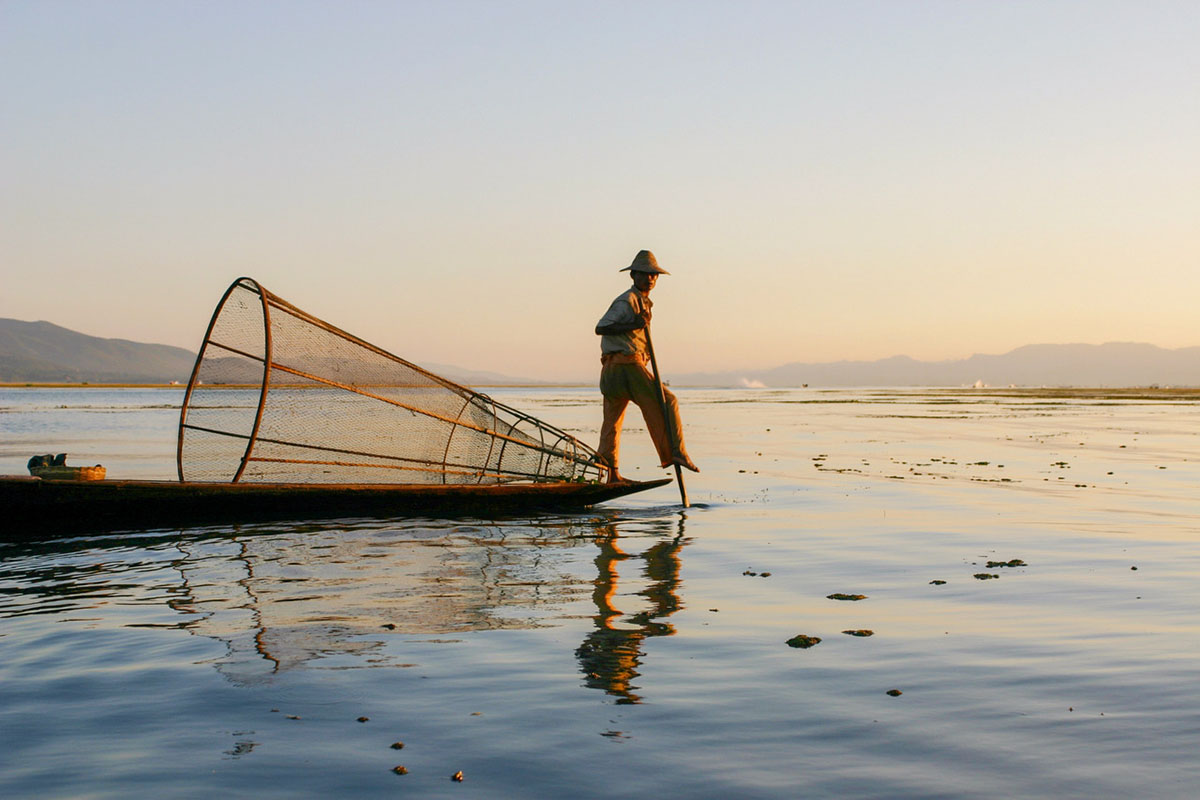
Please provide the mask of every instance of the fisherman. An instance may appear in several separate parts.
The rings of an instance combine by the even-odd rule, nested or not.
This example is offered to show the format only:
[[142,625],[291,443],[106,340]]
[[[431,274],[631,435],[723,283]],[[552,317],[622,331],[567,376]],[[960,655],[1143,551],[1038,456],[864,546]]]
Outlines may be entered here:
[[[630,271],[633,285],[614,300],[595,328],[595,333],[601,337],[602,367],[599,385],[603,396],[603,419],[598,450],[599,460],[609,467],[609,482],[622,481],[618,471],[618,454],[623,418],[630,400],[639,407],[663,467],[678,465],[695,472],[700,472],[685,451],[676,396],[664,387],[660,396],[659,383],[646,365],[649,359],[648,333],[652,304],[649,295],[660,274],[670,274],[660,267],[653,253],[642,249],[630,265],[620,271]],[[664,419],[664,399],[668,417]]]

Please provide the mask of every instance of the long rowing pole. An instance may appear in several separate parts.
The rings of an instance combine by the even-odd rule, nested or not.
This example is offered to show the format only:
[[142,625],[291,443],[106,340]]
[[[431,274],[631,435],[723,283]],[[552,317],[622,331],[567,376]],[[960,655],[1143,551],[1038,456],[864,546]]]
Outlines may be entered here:
[[[673,420],[668,411],[665,395],[650,333],[650,327],[648,323],[644,329],[655,383],[664,420],[669,446],[673,444],[674,439]],[[686,508],[690,505],[688,500],[681,467],[678,463],[674,463],[675,473],[680,492],[682,506]]]

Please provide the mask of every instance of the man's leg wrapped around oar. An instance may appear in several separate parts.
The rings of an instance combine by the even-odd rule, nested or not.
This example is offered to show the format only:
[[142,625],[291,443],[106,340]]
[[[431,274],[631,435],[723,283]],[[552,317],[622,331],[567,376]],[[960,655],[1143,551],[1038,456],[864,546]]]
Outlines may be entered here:
[[663,417],[663,408],[653,376],[642,358],[630,355],[605,357],[600,379],[600,386],[604,399],[604,413],[598,453],[615,471],[617,467],[620,434],[624,413],[629,402],[633,402],[639,407],[663,467],[677,463],[694,471],[698,471],[687,454],[682,435],[682,429],[676,396],[664,387],[663,392],[671,425]]

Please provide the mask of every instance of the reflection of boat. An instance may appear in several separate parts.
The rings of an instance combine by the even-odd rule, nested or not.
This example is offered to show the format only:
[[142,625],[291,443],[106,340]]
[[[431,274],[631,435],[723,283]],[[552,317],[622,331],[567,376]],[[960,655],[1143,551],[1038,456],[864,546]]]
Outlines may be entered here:
[[445,516],[516,513],[537,509],[578,509],[671,482],[669,478],[640,482],[595,483],[419,484],[208,483],[160,481],[48,481],[22,476],[0,476],[0,502],[6,521],[4,541],[39,539],[58,531],[170,526],[269,519],[298,519],[433,514]]
[[183,615],[181,627],[192,634],[224,642],[227,653],[210,661],[225,678],[243,686],[298,667],[333,669],[411,666],[423,659],[424,648],[458,640],[458,635],[478,631],[525,630],[559,624],[564,601],[585,596],[587,539],[578,534],[589,530],[594,518],[588,517],[517,519],[499,526],[447,521],[361,521],[328,525],[307,523],[271,525],[272,534],[183,538],[173,543],[180,557],[171,562],[183,580],[167,594],[170,609]]
[[[155,620],[151,627],[184,632],[223,643],[225,653],[203,659],[236,685],[251,685],[293,668],[337,669],[412,666],[433,657],[431,648],[463,641],[459,635],[475,632],[561,628],[580,643],[575,652],[585,687],[603,691],[619,704],[635,704],[654,691],[658,678],[642,683],[647,645],[675,633],[671,617],[683,607],[681,569],[684,517],[603,509],[588,514],[515,516],[498,523],[441,519],[338,520],[333,522],[285,522],[53,539],[7,544],[0,579],[8,587],[0,603],[0,617],[83,611],[93,618],[106,606],[164,604],[175,617]],[[559,635],[525,641],[502,661],[523,652],[540,669],[565,667],[566,659],[544,658],[538,647],[555,651],[563,644]]]

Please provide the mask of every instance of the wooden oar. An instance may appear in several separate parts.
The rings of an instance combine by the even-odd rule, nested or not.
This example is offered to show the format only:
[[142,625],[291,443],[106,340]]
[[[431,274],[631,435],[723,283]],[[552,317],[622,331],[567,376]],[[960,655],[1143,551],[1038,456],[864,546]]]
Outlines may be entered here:
[[[656,359],[651,337],[649,323],[644,329],[655,383],[663,416],[669,444],[674,441],[673,420],[668,411],[664,390]],[[678,463],[674,463],[675,473],[680,492],[682,506],[686,508],[690,505],[688,500],[681,467]]]

